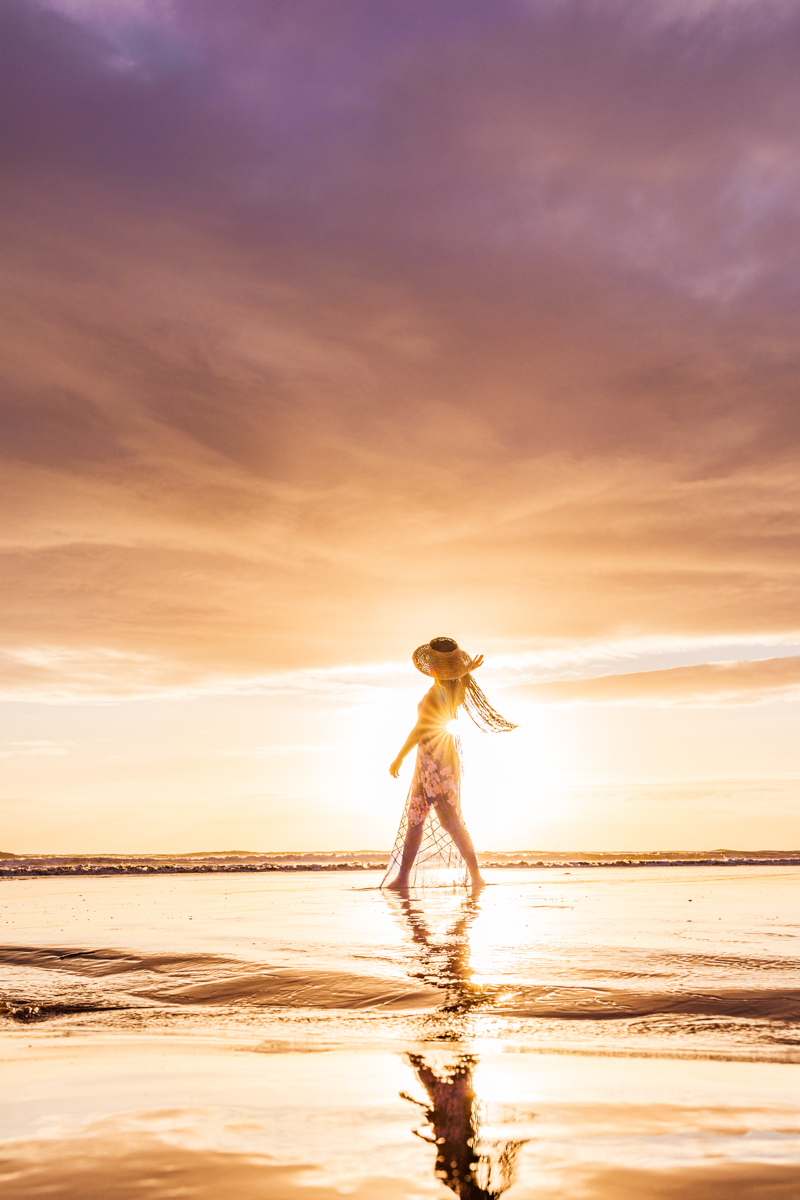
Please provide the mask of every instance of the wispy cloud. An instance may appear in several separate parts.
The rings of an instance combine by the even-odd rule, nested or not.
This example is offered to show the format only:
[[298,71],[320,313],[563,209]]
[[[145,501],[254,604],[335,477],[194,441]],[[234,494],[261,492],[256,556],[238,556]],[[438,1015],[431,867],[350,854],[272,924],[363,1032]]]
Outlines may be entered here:
[[59,756],[68,754],[73,744],[68,742],[57,742],[45,740],[25,740],[0,744],[0,757],[5,758],[20,756]]
[[139,3],[8,1],[0,17],[0,114],[5,182],[0,223],[7,251],[3,289],[2,534],[4,687],[8,694],[119,695],[244,686],[352,663],[405,662],[412,646],[443,629],[514,658],[535,638],[563,649],[544,671],[580,670],[581,648],[644,638],[778,642],[796,636],[800,517],[797,317],[800,4],[449,1],[411,11],[405,3]]
[[800,699],[800,655],[751,661],[708,663],[662,670],[601,675],[589,678],[557,681],[527,686],[526,693],[530,698],[557,704],[624,704],[647,705],[682,704],[694,705],[751,704],[782,698]]

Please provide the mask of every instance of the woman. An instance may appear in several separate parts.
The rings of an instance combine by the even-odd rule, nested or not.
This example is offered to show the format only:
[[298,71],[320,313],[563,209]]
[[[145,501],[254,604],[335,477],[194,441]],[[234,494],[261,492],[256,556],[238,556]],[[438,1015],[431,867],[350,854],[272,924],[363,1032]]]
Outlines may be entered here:
[[397,779],[402,761],[414,746],[418,747],[414,775],[389,866],[381,886],[400,891],[415,883],[422,883],[426,872],[447,870],[461,875],[464,883],[467,870],[474,889],[484,886],[471,838],[461,815],[460,798],[461,767],[457,743],[447,727],[463,704],[475,724],[486,730],[501,731],[517,728],[493,709],[470,674],[483,663],[483,654],[473,659],[450,638],[439,637],[415,650],[412,659],[418,670],[434,678],[434,684],[418,705],[418,720],[390,768],[391,775]]

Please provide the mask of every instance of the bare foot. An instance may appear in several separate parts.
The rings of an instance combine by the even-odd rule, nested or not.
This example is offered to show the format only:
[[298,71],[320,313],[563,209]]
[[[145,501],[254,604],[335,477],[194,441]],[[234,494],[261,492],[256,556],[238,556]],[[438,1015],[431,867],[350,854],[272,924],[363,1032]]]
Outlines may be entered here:
[[386,886],[384,890],[407,891],[409,886],[408,880],[398,876],[399,877]]
[[479,876],[471,880],[471,890],[475,893],[484,889],[486,885],[485,880]]

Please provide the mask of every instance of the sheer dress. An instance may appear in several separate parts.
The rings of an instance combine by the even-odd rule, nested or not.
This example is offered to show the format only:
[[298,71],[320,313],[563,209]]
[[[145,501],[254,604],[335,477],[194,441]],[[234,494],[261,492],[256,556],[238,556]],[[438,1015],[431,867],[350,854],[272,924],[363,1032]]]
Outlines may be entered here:
[[[409,886],[444,886],[467,885],[469,874],[464,859],[438,817],[443,805],[461,825],[461,779],[462,771],[459,741],[447,730],[447,723],[455,717],[456,712],[439,700],[435,704],[426,732],[418,743],[414,773],[390,859],[381,887],[391,884],[399,873],[408,828],[423,824],[422,840],[409,874]],[[420,719],[430,692],[418,705],[418,715]]]

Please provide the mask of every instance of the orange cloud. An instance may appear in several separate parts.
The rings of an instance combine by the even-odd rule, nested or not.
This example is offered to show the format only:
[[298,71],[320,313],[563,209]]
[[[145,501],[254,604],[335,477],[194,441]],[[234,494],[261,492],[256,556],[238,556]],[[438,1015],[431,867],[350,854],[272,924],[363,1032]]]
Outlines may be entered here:
[[11,0],[3,12],[0,114],[6,185],[0,204],[7,265],[0,305],[3,325],[1,623],[8,687],[143,690],[341,663],[398,660],[436,628],[512,648],[531,637],[567,640],[639,635],[781,637],[796,630],[800,523],[796,378],[798,15],[778,8],[705,6],[702,19],[654,4],[633,15],[616,5],[437,4],[411,22],[405,5],[329,4],[183,4],[65,15],[57,5]]
[[800,692],[800,656],[786,656],[753,661],[710,663],[651,671],[611,674],[590,678],[556,681],[527,686],[524,692],[533,699],[559,704],[674,704],[707,705],[755,703],[781,697],[797,697]]

